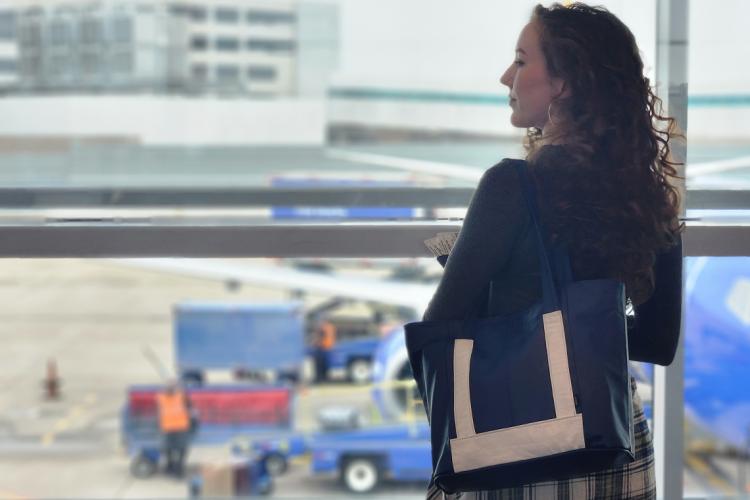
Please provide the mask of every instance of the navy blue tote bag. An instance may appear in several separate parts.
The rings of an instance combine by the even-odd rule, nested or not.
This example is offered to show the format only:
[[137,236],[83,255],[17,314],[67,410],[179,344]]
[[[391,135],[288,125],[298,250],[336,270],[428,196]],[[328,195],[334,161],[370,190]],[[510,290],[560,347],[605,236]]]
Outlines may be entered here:
[[572,477],[633,462],[632,402],[629,383],[624,284],[610,279],[573,281],[567,255],[550,259],[541,233],[534,192],[523,160],[516,163],[537,236],[543,291],[543,298],[524,311],[511,315],[448,321],[411,322],[404,326],[410,363],[427,412],[431,431],[433,482],[445,492],[486,490]]

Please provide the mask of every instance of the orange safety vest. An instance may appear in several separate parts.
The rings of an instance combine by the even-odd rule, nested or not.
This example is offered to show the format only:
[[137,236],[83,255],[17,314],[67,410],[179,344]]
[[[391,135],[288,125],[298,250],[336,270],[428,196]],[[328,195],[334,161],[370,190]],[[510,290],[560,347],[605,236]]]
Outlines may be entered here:
[[190,430],[190,419],[185,400],[184,394],[180,392],[176,392],[170,395],[166,393],[158,394],[157,399],[159,415],[160,428],[162,432],[178,432]]
[[331,323],[326,321],[322,323],[321,328],[321,337],[319,343],[320,348],[324,350],[329,350],[333,348],[336,342],[336,330],[335,326]]

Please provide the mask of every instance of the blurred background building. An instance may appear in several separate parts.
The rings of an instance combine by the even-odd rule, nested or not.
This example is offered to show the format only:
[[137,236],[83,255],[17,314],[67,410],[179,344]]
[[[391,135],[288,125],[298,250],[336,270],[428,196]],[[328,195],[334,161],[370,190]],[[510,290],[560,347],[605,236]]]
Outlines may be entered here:
[[338,12],[335,4],[280,1],[236,0],[229,2],[175,0],[146,2],[131,0],[24,0],[4,4],[0,11],[0,88],[4,93],[45,94],[74,93],[114,93],[227,94],[269,96],[321,96],[325,94],[330,76],[337,63],[338,45]]

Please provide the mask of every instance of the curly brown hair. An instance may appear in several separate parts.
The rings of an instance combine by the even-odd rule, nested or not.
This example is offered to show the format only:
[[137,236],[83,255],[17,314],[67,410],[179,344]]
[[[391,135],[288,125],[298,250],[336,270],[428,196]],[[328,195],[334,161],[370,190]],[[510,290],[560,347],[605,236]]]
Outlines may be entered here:
[[[679,222],[680,195],[668,178],[680,178],[670,155],[670,138],[683,138],[673,118],[662,115],[662,102],[652,91],[649,80],[643,74],[643,63],[633,34],[618,18],[603,7],[574,3],[564,6],[557,3],[547,8],[537,4],[530,19],[536,24],[549,75],[563,80],[570,93],[553,101],[550,108],[551,134],[536,128],[528,129],[524,144],[531,169],[539,188],[541,218],[553,242],[564,242],[570,251],[573,268],[596,268],[625,283],[628,296],[635,305],[646,301],[654,290],[653,267],[656,254],[674,245],[685,226]],[[657,122],[667,123],[666,131],[657,127]]]

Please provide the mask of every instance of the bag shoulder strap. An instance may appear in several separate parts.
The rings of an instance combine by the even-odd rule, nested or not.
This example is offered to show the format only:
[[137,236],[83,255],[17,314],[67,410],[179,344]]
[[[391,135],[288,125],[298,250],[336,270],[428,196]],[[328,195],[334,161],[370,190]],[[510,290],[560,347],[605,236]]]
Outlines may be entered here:
[[[545,242],[545,247],[551,263],[551,267],[555,281],[559,290],[562,286],[574,281],[567,244],[559,243],[548,247]],[[522,170],[519,174],[522,183],[525,183],[524,193],[527,198],[527,203],[530,203],[529,211],[536,217],[536,225],[539,229],[542,235],[542,242],[544,233],[539,212],[538,200],[535,183],[531,181],[528,168],[528,163],[524,160],[513,160],[520,162]]]
[[522,192],[528,208],[531,220],[536,236],[540,265],[541,276],[542,280],[544,312],[550,312],[560,309],[560,303],[553,277],[552,267],[543,237],[539,219],[535,188],[529,177],[527,162],[523,160],[513,160],[521,184]]

